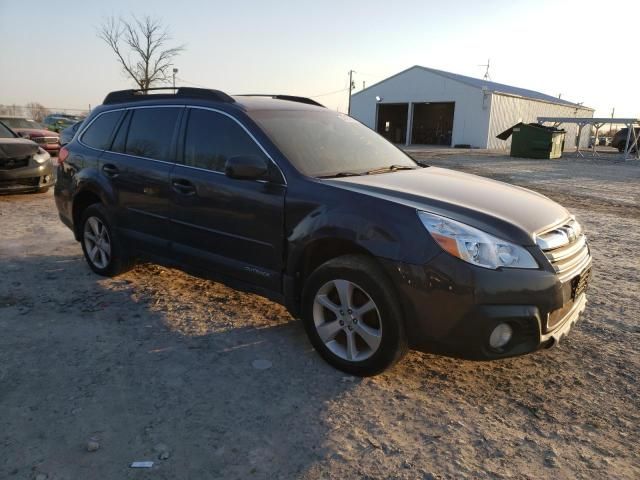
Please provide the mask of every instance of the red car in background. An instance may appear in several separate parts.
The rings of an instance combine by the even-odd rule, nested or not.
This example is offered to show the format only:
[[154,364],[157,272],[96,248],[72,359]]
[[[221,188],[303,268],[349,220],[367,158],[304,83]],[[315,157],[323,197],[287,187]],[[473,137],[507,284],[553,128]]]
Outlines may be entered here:
[[35,142],[52,156],[57,155],[60,149],[59,134],[47,129],[41,124],[31,119],[25,117],[9,116],[0,116],[0,121],[10,128],[20,136],[31,140]]

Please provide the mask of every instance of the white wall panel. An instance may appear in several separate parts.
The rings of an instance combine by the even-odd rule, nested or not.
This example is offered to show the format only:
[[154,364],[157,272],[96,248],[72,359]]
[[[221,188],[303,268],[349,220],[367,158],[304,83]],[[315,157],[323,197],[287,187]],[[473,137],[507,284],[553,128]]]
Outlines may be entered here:
[[389,78],[352,96],[351,115],[371,128],[375,130],[376,126],[376,96],[382,97],[381,103],[455,102],[452,144],[469,144],[475,147],[486,148],[488,130],[489,126],[490,98],[486,99],[483,107],[483,94],[481,90],[424,70],[418,67],[409,69],[395,76]]
[[[495,136],[521,121],[527,123],[537,122],[537,118],[543,116],[568,117],[593,117],[593,111],[586,109],[581,109],[570,106],[559,105],[493,93],[491,100],[491,116],[489,128],[487,148],[496,149],[510,149],[511,139],[505,141],[497,139]],[[565,145],[565,150],[575,149],[575,140],[577,133],[577,125],[563,124],[560,128],[566,130]],[[585,127],[581,135],[581,147],[588,147],[590,128]]]

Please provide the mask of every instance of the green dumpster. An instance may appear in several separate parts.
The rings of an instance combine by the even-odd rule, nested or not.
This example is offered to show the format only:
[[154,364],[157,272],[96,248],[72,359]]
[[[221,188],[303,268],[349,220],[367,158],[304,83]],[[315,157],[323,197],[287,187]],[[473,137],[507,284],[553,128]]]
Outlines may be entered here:
[[541,159],[554,159],[561,158],[564,149],[565,131],[554,127],[549,127],[534,123],[527,124],[523,123],[518,123],[509,129],[496,136],[500,139],[506,140],[512,135],[510,155],[513,157],[517,157]]

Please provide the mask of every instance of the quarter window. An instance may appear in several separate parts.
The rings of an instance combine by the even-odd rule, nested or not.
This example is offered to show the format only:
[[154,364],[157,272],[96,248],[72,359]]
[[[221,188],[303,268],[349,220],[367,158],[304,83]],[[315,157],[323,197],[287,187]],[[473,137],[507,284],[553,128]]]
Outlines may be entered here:
[[133,110],[127,137],[126,142],[125,153],[132,155],[166,161],[173,161],[172,156],[171,147],[180,108],[141,108]]
[[199,109],[191,109],[188,121],[185,141],[184,158],[185,165],[196,167],[219,172],[223,172],[227,161],[230,157],[242,155],[256,155],[264,157],[263,152],[245,131],[233,120],[223,115],[211,111]]
[[91,147],[102,150],[107,149],[109,146],[114,129],[115,129],[122,114],[122,111],[115,111],[111,112],[107,112],[97,117],[91,124],[82,136],[82,142]]
[[121,153],[125,153],[125,145],[129,124],[130,119],[133,112],[130,111],[125,114],[125,117],[121,123],[119,128],[115,136],[110,150],[114,152]]

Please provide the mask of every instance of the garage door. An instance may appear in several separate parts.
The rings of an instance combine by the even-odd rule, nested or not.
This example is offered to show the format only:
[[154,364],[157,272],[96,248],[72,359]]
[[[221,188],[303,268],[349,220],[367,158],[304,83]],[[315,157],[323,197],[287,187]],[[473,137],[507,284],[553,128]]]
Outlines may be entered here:
[[377,131],[391,142],[404,144],[406,140],[408,113],[408,102],[401,104],[378,104],[377,123]]
[[415,103],[413,106],[413,125],[411,139],[411,144],[442,145],[451,146],[455,102],[426,102],[424,103]]

